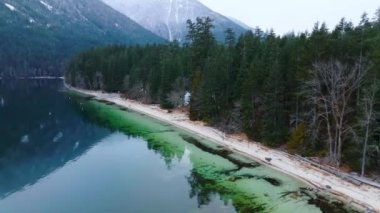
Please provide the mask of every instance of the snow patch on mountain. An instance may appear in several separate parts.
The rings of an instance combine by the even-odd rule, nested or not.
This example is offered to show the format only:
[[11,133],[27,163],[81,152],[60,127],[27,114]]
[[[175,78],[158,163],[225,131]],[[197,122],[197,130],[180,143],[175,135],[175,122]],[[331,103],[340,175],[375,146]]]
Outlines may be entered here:
[[169,41],[172,41],[173,40],[173,36],[170,28],[170,19],[172,12],[173,4],[173,0],[170,0],[169,12],[168,13],[166,24],[168,30],[169,36]]
[[17,10],[16,9],[13,5],[6,3],[3,4],[10,10],[13,11]]
[[49,4],[41,0],[40,1],[40,3],[45,6],[48,10],[52,11],[53,8],[54,7]]
[[129,17],[147,29],[162,37],[163,37],[171,41],[175,40],[184,41],[187,34],[187,26],[186,21],[190,19],[194,21],[197,17],[209,17],[214,20],[215,29],[214,30],[214,34],[218,37],[224,39],[224,31],[228,28],[232,28],[238,35],[246,30],[238,24],[234,22],[222,15],[211,10],[197,0],[100,0],[112,7],[112,8]]

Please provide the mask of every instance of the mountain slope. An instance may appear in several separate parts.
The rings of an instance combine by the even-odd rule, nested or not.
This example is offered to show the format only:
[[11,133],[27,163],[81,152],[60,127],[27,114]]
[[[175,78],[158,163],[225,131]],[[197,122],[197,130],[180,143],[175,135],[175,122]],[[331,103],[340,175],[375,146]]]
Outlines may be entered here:
[[249,26],[243,22],[237,19],[232,17],[228,17],[228,18],[245,29],[248,30],[252,29],[253,28]]
[[215,27],[214,32],[215,35],[218,40],[224,40],[224,31],[228,28],[232,28],[238,35],[246,30],[245,29],[229,19],[211,10],[197,0],[101,0],[116,10],[126,15],[141,25],[160,36],[172,41],[175,40],[184,41],[187,33],[186,22],[188,19],[195,20],[196,17],[209,17],[213,19]]
[[61,75],[63,70],[65,59],[70,55],[86,48],[113,43],[120,44],[149,43],[163,42],[164,40],[141,26],[124,15],[114,10],[99,0],[0,0],[0,77],[25,76],[48,75]]

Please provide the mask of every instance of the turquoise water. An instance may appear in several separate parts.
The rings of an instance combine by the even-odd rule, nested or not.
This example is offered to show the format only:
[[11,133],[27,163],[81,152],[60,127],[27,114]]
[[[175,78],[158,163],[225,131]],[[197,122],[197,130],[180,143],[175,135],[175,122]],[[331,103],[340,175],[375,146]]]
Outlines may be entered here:
[[32,80],[4,81],[0,82],[0,212],[233,212],[354,212],[348,205],[312,189],[298,180],[273,170],[198,137],[124,108],[107,103],[100,103],[70,92],[62,92],[62,82],[58,80]]

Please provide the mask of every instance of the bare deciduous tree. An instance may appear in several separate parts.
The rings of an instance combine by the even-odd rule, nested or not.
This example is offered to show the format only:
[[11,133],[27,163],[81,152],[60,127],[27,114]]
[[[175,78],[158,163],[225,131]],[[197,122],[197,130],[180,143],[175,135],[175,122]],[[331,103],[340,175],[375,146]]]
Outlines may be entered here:
[[352,129],[348,122],[347,115],[352,112],[353,108],[350,108],[350,102],[353,102],[354,95],[357,91],[365,75],[367,70],[362,63],[357,63],[353,65],[342,64],[338,61],[332,60],[328,62],[315,62],[311,71],[311,80],[306,83],[307,92],[309,97],[310,104],[314,113],[309,122],[314,126],[314,132],[320,132],[320,125],[315,124],[326,124],[327,138],[329,150],[329,160],[337,166],[339,167],[341,162],[341,152],[344,139],[346,138]]
[[379,89],[379,86],[380,82],[376,80],[369,86],[369,88],[364,91],[362,102],[363,118],[361,121],[361,125],[365,130],[365,132],[363,144],[362,163],[361,168],[361,176],[364,176],[365,170],[366,156],[368,144],[368,140],[370,136],[370,131],[371,125],[375,119],[375,113],[374,109],[376,94]]

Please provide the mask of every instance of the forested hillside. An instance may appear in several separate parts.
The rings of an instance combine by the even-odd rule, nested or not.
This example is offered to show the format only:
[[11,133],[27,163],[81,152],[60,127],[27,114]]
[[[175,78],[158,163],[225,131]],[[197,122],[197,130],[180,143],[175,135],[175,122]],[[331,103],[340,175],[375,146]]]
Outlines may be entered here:
[[379,129],[380,119],[376,113],[380,110],[380,92],[378,92],[380,72],[380,9],[373,20],[364,15],[359,25],[355,26],[343,19],[330,31],[324,24],[316,23],[311,32],[278,36],[272,31],[266,32],[257,29],[253,32],[249,31],[237,38],[232,30],[227,30],[225,44],[218,44],[212,34],[212,22],[209,18],[197,19],[196,23],[188,21],[188,43],[182,47],[178,44],[137,46],[130,47],[114,46],[90,50],[73,57],[67,68],[66,81],[72,85],[78,87],[124,93],[126,97],[143,101],[147,103],[158,103],[164,108],[181,107],[186,90],[192,93],[188,114],[192,120],[203,120],[228,132],[244,132],[252,139],[270,146],[286,148],[291,153],[320,157],[333,166],[344,166],[360,173],[362,164],[365,171],[380,172],[380,133]]
[[19,77],[42,76],[50,75],[55,76],[62,76],[64,69],[64,64],[70,55],[91,47],[109,44],[139,44],[160,42],[164,42],[164,39],[157,36],[139,25],[127,17],[114,10],[99,0],[62,0],[58,1],[50,0],[0,0],[0,77]]

